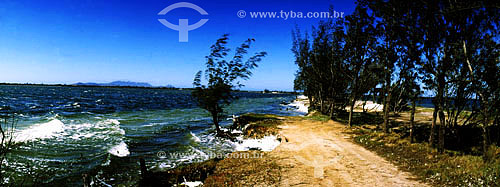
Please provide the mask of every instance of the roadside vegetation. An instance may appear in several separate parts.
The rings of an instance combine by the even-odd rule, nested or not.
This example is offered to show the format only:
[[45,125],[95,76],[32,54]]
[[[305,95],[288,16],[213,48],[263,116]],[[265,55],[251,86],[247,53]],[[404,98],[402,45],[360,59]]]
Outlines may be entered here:
[[[409,112],[403,112],[396,116],[391,116],[391,121],[398,123],[393,126],[389,134],[376,127],[383,121],[382,116],[378,116],[374,113],[367,113],[358,115],[352,120],[356,121],[354,128],[346,129],[347,133],[351,134],[354,142],[370,150],[375,152],[397,166],[404,171],[408,171],[418,177],[418,180],[438,186],[500,186],[500,148],[494,145],[490,145],[485,160],[482,150],[482,143],[480,138],[464,143],[466,145],[449,145],[442,154],[435,148],[431,147],[427,141],[429,137],[428,134],[432,120],[432,108],[428,108],[418,107],[416,114],[418,123],[416,126],[416,134],[412,143],[410,137],[409,117]],[[304,118],[311,120],[324,121],[330,117],[313,111],[314,112]],[[468,129],[461,132],[462,136],[475,136],[480,137],[481,133],[480,129],[473,130]],[[491,131],[498,133],[498,129],[491,129]],[[453,134],[449,129],[445,134]],[[344,117],[344,124],[348,117]],[[342,119],[335,119],[341,122]],[[450,141],[456,141],[451,138]]]
[[385,133],[377,131],[362,129],[354,130],[355,138],[355,142],[375,152],[379,155],[389,160],[403,170],[411,172],[424,182],[438,186],[500,186],[500,150],[497,146],[492,146],[487,154],[490,159],[484,162],[482,155],[465,154],[458,151],[447,150],[443,153],[440,153],[435,149],[429,147],[427,142],[411,143],[408,137],[404,138],[404,133]]
[[[381,137],[397,135],[419,145],[428,146],[429,150],[435,150],[440,154],[460,155],[459,161],[466,158],[478,166],[469,168],[474,176],[475,168],[486,171],[487,166],[498,167],[498,160],[494,154],[500,145],[498,130],[500,125],[500,28],[500,10],[497,3],[444,1],[416,1],[378,0],[374,1],[358,0],[354,12],[343,19],[335,19],[322,21],[307,32],[298,29],[294,30],[292,51],[295,55],[295,62],[299,68],[296,74],[295,89],[302,90],[309,99],[310,111],[316,110],[334,120],[344,122],[349,128],[357,128],[363,125],[372,125],[377,133],[385,132]],[[377,113],[355,110],[356,102],[369,100],[383,105],[383,110]],[[433,105],[433,109],[427,109],[425,124],[417,116],[421,108],[417,108],[419,100],[430,99]],[[451,159],[444,159],[438,163],[443,165],[430,164],[431,171],[440,170]],[[369,141],[374,135],[368,133]],[[459,181],[452,177],[448,180]],[[476,163],[482,159],[482,164]]]

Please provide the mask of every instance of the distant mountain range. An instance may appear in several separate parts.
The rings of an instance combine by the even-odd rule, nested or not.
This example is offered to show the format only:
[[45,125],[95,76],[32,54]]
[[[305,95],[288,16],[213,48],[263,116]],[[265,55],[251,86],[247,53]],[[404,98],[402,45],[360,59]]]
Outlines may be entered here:
[[83,83],[79,82],[73,85],[82,86],[112,86],[131,87],[153,87],[151,84],[142,82],[121,81],[112,81],[114,82],[106,83],[91,83],[93,82]]

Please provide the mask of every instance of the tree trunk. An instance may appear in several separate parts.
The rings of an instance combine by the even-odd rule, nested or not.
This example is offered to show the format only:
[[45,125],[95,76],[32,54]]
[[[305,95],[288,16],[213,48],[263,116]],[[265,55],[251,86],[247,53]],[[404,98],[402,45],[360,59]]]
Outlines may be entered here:
[[383,128],[384,132],[388,132],[389,113],[390,107],[389,108],[391,97],[391,88],[390,90],[391,84],[391,78],[390,74],[386,68],[385,73],[385,91],[384,95],[383,116],[384,119],[383,124]]
[[[477,93],[480,97],[482,101],[481,104],[481,110],[483,113],[483,124],[482,128],[483,148],[483,158],[484,160],[488,160],[487,151],[488,153],[488,141],[487,126],[489,122],[489,115],[488,111],[486,107],[488,105],[487,100],[487,98],[481,93],[483,92],[477,92]],[[467,56],[467,49],[465,41],[463,39],[462,44],[463,42],[463,48],[464,54],[466,58],[467,67],[468,67],[470,74],[471,82],[475,84],[474,77],[474,72],[472,68],[472,66]]]
[[438,147],[438,152],[442,153],[443,152],[444,152],[444,140],[446,125],[446,121],[444,113],[444,97],[445,79],[444,75],[441,71],[438,75],[438,89],[437,98],[439,108],[438,112],[440,125],[439,128]]
[[363,113],[367,113],[366,112],[365,108],[367,100],[366,96],[363,96],[363,102],[364,100],[362,107],[362,109]]
[[329,114],[331,120],[332,118],[333,120],[334,110],[334,104],[333,100],[331,104],[330,102],[330,116]]
[[[376,101],[376,95],[375,88],[373,88],[373,98],[372,99],[374,104],[379,102]],[[378,110],[375,110],[376,115],[379,116]],[[378,129],[378,125],[377,123],[377,127]]]
[[438,103],[434,103],[435,106],[434,107],[432,122],[430,133],[429,140],[429,144],[433,147],[434,147],[435,135],[435,131],[437,119],[437,115],[439,108],[437,104]]
[[414,120],[416,108],[416,96],[412,98],[412,108],[410,118],[410,142],[413,143],[414,143],[414,132],[415,124]]
[[354,105],[355,103],[354,98],[351,98],[351,104],[350,102],[351,106],[349,112],[348,126],[351,127],[352,127],[352,118]]
[[320,107],[320,113],[324,114],[324,99],[322,95],[322,91],[320,89],[319,93]]
[[489,122],[489,116],[488,111],[485,105],[489,103],[483,102],[481,107],[483,112],[483,119],[482,132],[482,136],[483,142],[482,140],[483,146],[483,160],[488,161],[489,159],[488,154],[488,150],[489,146],[488,141],[487,127]]
[[216,112],[212,112],[212,114],[213,122],[216,128],[216,133],[217,135],[221,135],[222,134],[222,130],[221,132],[218,119],[218,113]]
[[488,149],[489,147],[488,142],[487,127],[483,125],[482,130],[483,146],[483,160],[488,161],[490,159],[488,155]]
[[307,96],[309,101],[309,104],[308,111],[310,111],[315,108],[313,106],[314,104],[312,98],[312,96]]
[[444,152],[445,136],[446,122],[444,113],[440,108],[439,115],[440,122],[439,133],[438,150],[440,153]]
[[389,120],[389,108],[391,97],[391,93],[389,89],[387,87],[387,96],[385,96],[384,105],[384,118],[383,127],[384,132],[389,132],[389,124],[388,126]]

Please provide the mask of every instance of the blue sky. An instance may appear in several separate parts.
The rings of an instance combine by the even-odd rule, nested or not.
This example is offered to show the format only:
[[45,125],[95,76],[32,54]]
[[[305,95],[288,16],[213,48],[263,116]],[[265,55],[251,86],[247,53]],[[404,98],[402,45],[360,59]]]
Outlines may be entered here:
[[[250,1],[184,1],[198,5],[210,15],[201,15],[194,10],[186,8],[176,9],[161,17],[157,14],[168,5],[183,1],[162,1],[144,0],[140,1],[96,0],[83,0],[79,1],[69,0],[52,1],[32,0],[0,0],[0,82],[31,83],[60,83],[69,84],[79,82],[108,82],[118,80],[145,82],[158,86],[170,84],[179,87],[190,87],[195,73],[204,68],[205,57],[209,52],[209,47],[224,33],[230,33],[230,47],[233,48],[249,37],[257,39],[250,52],[266,51],[269,55],[263,60],[243,89],[250,90],[274,89],[279,90],[292,90],[294,75],[297,68],[293,61],[291,31],[297,25],[303,30],[310,30],[312,26],[318,23],[321,19],[250,19],[250,11],[263,11],[326,12],[332,4],[335,10],[348,14],[354,10],[354,2],[330,0],[288,1],[283,0],[273,1],[258,0]],[[189,23],[193,24],[201,19],[210,19],[207,23],[198,29],[189,31],[189,42],[183,43],[178,42],[178,31],[169,29],[157,21],[162,18],[177,25],[179,19],[189,19]],[[239,10],[247,11],[247,17],[242,19],[236,15]]]

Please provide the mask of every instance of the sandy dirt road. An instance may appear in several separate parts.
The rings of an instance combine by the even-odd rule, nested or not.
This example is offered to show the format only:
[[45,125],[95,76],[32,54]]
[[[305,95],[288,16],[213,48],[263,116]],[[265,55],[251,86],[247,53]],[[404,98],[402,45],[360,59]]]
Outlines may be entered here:
[[288,119],[280,126],[281,130],[280,134],[288,139],[288,142],[283,141],[277,148],[268,154],[273,157],[278,159],[277,163],[284,168],[279,186],[386,186],[426,186],[428,185],[416,181],[411,174],[398,170],[398,168],[379,156],[352,142],[348,134],[345,133],[346,127],[337,122],[330,121],[326,122],[314,121],[295,118],[294,120]]

